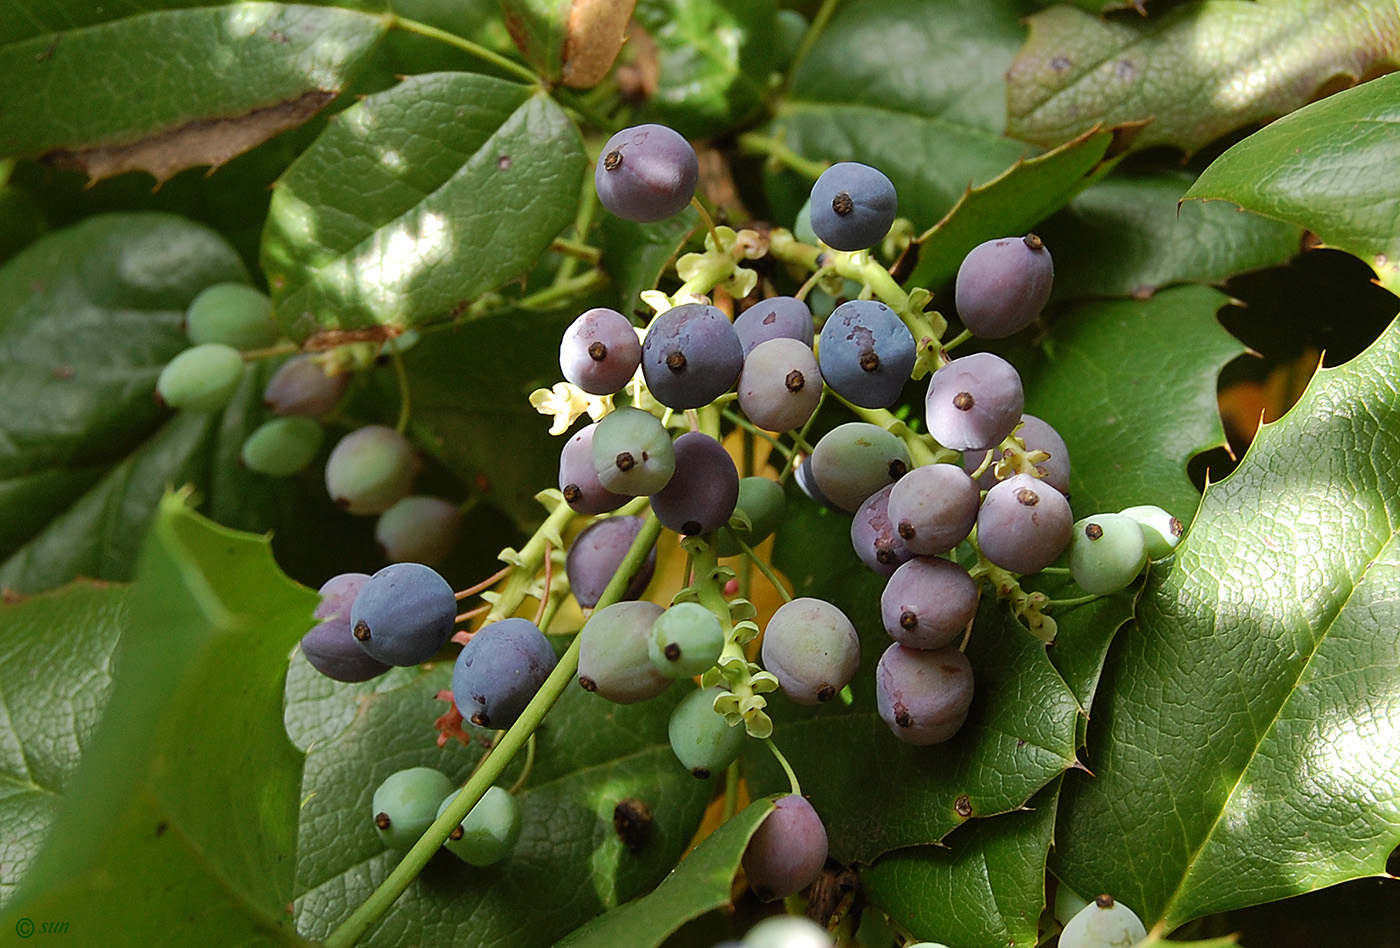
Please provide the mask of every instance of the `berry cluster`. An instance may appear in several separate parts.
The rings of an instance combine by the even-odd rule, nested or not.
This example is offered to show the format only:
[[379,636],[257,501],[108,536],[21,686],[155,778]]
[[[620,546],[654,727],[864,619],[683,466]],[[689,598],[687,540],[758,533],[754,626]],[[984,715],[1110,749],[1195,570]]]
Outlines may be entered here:
[[[584,616],[568,666],[581,689],[614,703],[656,699],[680,680],[697,679],[671,711],[668,734],[679,765],[701,780],[730,768],[750,738],[766,741],[793,784],[753,837],[742,862],[750,885],[764,899],[786,898],[813,883],[827,859],[826,828],[771,739],[766,695],[778,690],[800,705],[821,705],[844,693],[861,666],[860,640],[852,620],[831,601],[790,595],[754,549],[780,526],[790,476],[812,500],[851,516],[851,540],[859,559],[886,579],[879,616],[892,641],[874,668],[876,706],[896,738],[915,746],[945,743],[962,728],[974,697],[973,670],[964,652],[984,588],[994,589],[1033,631],[1053,628],[1045,598],[1021,592],[1017,576],[1042,571],[1068,550],[1071,574],[1091,595],[1118,591],[1175,544],[1182,526],[1155,507],[1074,520],[1067,497],[1070,469],[1064,442],[1046,422],[1025,413],[1021,378],[1011,363],[987,351],[952,359],[947,350],[967,337],[1000,338],[1029,326],[1047,302],[1053,275],[1049,252],[1035,235],[989,241],[967,255],[956,279],[957,307],[967,333],[945,345],[943,317],[924,312],[929,297],[902,292],[866,250],[890,234],[897,206],[893,184],[878,170],[848,161],[830,168],[813,186],[809,217],[815,244],[800,244],[784,232],[770,237],[771,252],[814,273],[797,295],[760,298],[732,318],[720,289],[744,286],[737,263],[759,240],[710,224],[706,251],[677,264],[688,281],[674,296],[643,294],[658,312],[645,328],[613,309],[589,308],[567,328],[558,351],[564,382],[531,397],[563,435],[586,410],[593,420],[567,436],[559,455],[558,493],[542,495],[552,514],[525,549],[501,554],[508,567],[483,585],[458,593],[425,562],[449,512],[408,495],[419,465],[417,451],[396,429],[371,424],[342,438],[325,465],[328,491],[350,513],[378,513],[395,549],[418,553],[371,576],[351,573],[331,580],[301,649],[316,668],[339,681],[363,681],[395,666],[422,663],[459,640],[443,739],[467,725],[496,730],[519,722],[561,661],[545,633],[565,596],[572,596]],[[699,165],[689,143],[668,128],[651,125],[621,131],[604,145],[594,179],[604,208],[631,221],[659,221],[692,203]],[[392,776],[375,796],[375,824],[390,847],[410,846],[452,799],[445,776],[420,768]],[[482,837],[487,855],[458,853],[479,865],[507,852],[520,821],[512,795],[493,787],[448,844]],[[675,532],[688,555],[685,587],[663,604],[642,600],[655,568],[659,526]],[[751,558],[786,600],[762,626],[721,557]],[[742,473],[721,439],[734,427],[774,445],[774,475]],[[835,303],[821,320],[803,297],[826,276],[861,280],[870,292]],[[922,435],[891,413],[910,381],[927,374]],[[828,395],[857,415],[808,444],[805,434]],[[457,600],[480,591],[490,604],[458,616]],[[541,602],[534,620],[515,614],[528,594]],[[457,622],[486,612],[480,628],[453,633]],[[564,527],[575,517],[594,518],[567,542]]]
[[[245,469],[267,477],[286,478],[306,470],[321,453],[325,437],[324,422],[341,407],[356,369],[370,365],[378,355],[402,353],[416,337],[408,332],[381,347],[356,343],[315,354],[296,354],[273,319],[270,298],[253,288],[240,283],[221,283],[203,289],[186,309],[185,328],[192,345],[166,364],[157,378],[156,398],[167,407],[206,414],[226,407],[243,381],[248,365],[262,359],[283,359],[265,383],[262,404],[271,416],[250,433],[239,450]],[[325,483],[332,501],[351,514],[378,515],[374,537],[390,562],[438,563],[450,553],[461,525],[460,507],[439,497],[411,495],[413,483],[422,465],[416,448],[398,429],[370,424],[342,436],[325,460]]]

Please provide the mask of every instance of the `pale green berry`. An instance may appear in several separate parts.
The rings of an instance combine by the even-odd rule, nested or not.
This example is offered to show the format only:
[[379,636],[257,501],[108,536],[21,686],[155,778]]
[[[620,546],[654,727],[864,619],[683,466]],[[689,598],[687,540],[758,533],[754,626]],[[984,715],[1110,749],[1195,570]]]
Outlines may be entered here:
[[1180,520],[1165,510],[1155,505],[1140,505],[1124,509],[1121,513],[1137,521],[1142,528],[1147,547],[1149,558],[1153,560],[1161,559],[1174,551],[1185,531],[1185,527]]
[[395,772],[383,781],[373,795],[372,808],[374,827],[387,848],[407,851],[436,819],[439,803],[454,787],[446,775],[430,767],[412,767]]
[[1137,521],[1122,514],[1106,513],[1084,518],[1074,525],[1069,549],[1070,571],[1075,581],[1091,594],[1106,595],[1124,589],[1141,572],[1148,560],[1143,531]]
[[1100,895],[1072,918],[1066,925],[1060,936],[1059,948],[1128,948],[1146,938],[1146,928],[1136,914],[1126,906],[1106,894]]
[[[491,786],[473,807],[459,825],[452,830],[443,847],[470,865],[482,867],[491,865],[501,860],[511,852],[519,835],[522,817],[519,802],[510,792],[498,786]],[[436,816],[440,817],[457,796],[455,789],[445,797],[438,808]]]

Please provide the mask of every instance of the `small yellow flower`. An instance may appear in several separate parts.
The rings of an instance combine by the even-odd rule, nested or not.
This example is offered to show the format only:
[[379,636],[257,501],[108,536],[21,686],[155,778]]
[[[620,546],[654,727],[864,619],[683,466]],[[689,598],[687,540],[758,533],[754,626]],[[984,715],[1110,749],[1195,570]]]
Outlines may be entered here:
[[550,389],[536,389],[529,397],[530,404],[541,414],[554,417],[549,433],[553,435],[565,434],[577,418],[586,412],[595,422],[611,411],[611,396],[599,396],[588,394],[571,383],[559,382]]

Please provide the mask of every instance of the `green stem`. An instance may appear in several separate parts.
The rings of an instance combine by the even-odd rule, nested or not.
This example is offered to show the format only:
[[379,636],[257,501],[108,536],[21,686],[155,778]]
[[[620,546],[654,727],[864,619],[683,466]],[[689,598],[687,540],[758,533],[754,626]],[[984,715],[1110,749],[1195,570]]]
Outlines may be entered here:
[[943,345],[944,350],[950,351],[965,342],[973,338],[972,332],[966,329]]
[[726,410],[722,413],[724,418],[732,422],[738,426],[747,434],[762,438],[784,457],[790,456],[791,450],[785,446],[778,440],[768,433],[756,427],[745,417],[733,411]]
[[[447,808],[424,833],[384,881],[322,944],[327,948],[350,948],[383,916],[443,844],[454,827],[460,823],[530,739],[546,715],[572,681],[577,671],[580,637],[576,637],[529,704]],[[659,536],[661,524],[650,513],[638,535],[600,599],[597,608],[602,608],[621,600],[626,588]]]
[[593,270],[532,293],[500,308],[516,308],[528,311],[541,311],[549,309],[603,285],[607,279],[601,271]]
[[533,767],[537,746],[536,736],[532,733],[529,738],[526,747],[526,757],[520,775],[508,790],[512,795],[516,794],[524,785]]
[[801,796],[801,789],[797,776],[789,763],[770,737],[763,741],[785,772],[789,780],[792,794]]
[[756,565],[777,591],[785,603],[791,602],[793,598],[784,585],[779,579],[768,564],[743,540],[736,535],[733,538],[749,561]]
[[790,169],[807,178],[814,181],[825,171],[829,163],[806,158],[791,149],[779,138],[754,132],[747,132],[739,135],[738,144],[741,150],[748,153],[766,155],[772,164]]
[[500,595],[486,619],[487,624],[513,615],[525,598],[528,589],[534,582],[536,575],[551,544],[549,537],[562,533],[563,529],[576,514],[567,504],[561,502],[516,556],[520,567],[512,570]]
[[[300,346],[293,342],[285,341],[266,348],[249,350],[241,353],[245,363],[273,357],[295,353],[300,351]],[[1,187],[4,182],[0,182]]]
[[595,266],[601,258],[601,251],[597,248],[579,241],[560,237],[553,240],[550,249],[566,255],[571,259],[583,261]]
[[1085,596],[1062,599],[1050,599],[1044,603],[1044,607],[1070,607],[1089,603],[1097,600],[1103,597],[1097,595],[1087,595]]
[[780,93],[785,98],[799,67],[805,59],[828,24],[841,0],[823,0],[822,4],[805,34],[789,67],[787,76]]
[[450,32],[389,12],[386,16],[390,28],[419,35],[451,45],[503,70],[531,85],[539,84],[543,81],[529,68],[479,44]]
[[956,453],[945,451],[935,452],[922,438],[914,432],[900,419],[887,409],[873,409],[860,407],[848,401],[834,391],[832,394],[864,421],[878,426],[895,433],[904,442],[914,466],[922,466],[956,458]]
[[[589,180],[584,183],[574,224],[575,239],[568,242],[580,248],[586,248],[594,255],[589,265],[596,266],[601,257],[601,249],[593,247],[585,242],[591,229],[594,216],[599,207],[593,182]],[[578,256],[570,253],[562,262],[552,281],[552,286],[558,287],[566,284],[573,279],[580,260]]]
[[399,413],[396,424],[396,431],[401,435],[406,432],[410,418],[411,406],[409,382],[402,356],[396,346],[391,351],[391,358],[395,371],[401,400]]
[[722,245],[712,217],[697,196],[692,196],[690,204],[698,213],[707,230],[710,237],[716,248],[720,248]]
[[737,758],[729,766],[726,771],[725,794],[723,808],[723,821],[727,822],[737,811],[739,785],[741,777],[740,770],[740,762]]

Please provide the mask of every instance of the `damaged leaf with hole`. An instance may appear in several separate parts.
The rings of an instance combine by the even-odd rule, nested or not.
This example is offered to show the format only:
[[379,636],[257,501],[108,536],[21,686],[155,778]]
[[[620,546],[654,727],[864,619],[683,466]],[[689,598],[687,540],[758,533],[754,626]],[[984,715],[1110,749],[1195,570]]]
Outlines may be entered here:
[[0,106],[0,154],[46,158],[55,165],[83,169],[93,181],[134,170],[147,171],[160,183],[187,167],[217,166],[279,133],[304,123],[334,98],[365,63],[388,27],[384,18],[354,11],[273,3],[242,3],[229,6],[157,11],[129,17],[109,6],[106,21],[101,10],[75,0],[19,0],[0,17],[0,73],[6,77],[6,96]]

